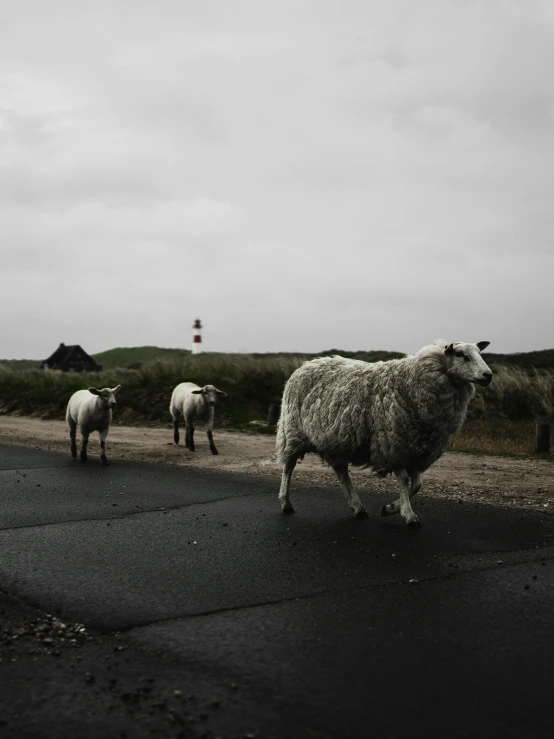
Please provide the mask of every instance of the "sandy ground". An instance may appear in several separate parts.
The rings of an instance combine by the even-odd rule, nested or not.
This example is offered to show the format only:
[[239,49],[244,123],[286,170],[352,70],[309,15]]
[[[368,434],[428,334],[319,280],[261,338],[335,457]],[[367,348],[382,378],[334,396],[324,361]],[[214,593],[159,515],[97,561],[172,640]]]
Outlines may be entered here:
[[[421,496],[434,497],[538,510],[546,514],[554,513],[554,467],[551,460],[452,453],[445,455],[424,474]],[[193,467],[275,478],[276,496],[279,487],[280,469],[273,460],[275,436],[235,431],[214,430],[214,440],[219,451],[217,457],[210,453],[206,436],[200,427],[195,434],[196,451],[192,454],[183,445],[184,429],[181,433],[181,446],[174,445],[172,427],[121,426],[113,424],[107,442],[107,455],[113,465],[120,461],[142,461],[184,467]],[[45,450],[70,452],[66,422],[5,415],[0,417],[0,442],[26,445]],[[338,484],[333,472],[312,454],[296,467],[291,489],[293,499],[295,483],[320,484]],[[383,493],[383,504],[398,496],[395,479],[379,479],[369,470],[354,469],[352,473],[353,480],[363,499],[364,490]],[[89,444],[89,463],[94,463],[99,448],[94,433]]]

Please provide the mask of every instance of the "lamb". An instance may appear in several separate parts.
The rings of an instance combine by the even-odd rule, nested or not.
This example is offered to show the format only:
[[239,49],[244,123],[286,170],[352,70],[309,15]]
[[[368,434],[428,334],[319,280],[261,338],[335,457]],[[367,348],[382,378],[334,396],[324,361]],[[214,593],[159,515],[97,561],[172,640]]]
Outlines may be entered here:
[[191,382],[183,382],[176,386],[171,395],[170,410],[173,420],[175,444],[179,444],[179,422],[182,415],[185,421],[185,445],[191,452],[195,452],[194,435],[195,429],[194,425],[195,421],[206,421],[206,431],[212,454],[217,455],[218,451],[214,444],[212,431],[214,419],[214,412],[217,396],[226,397],[226,393],[218,389],[213,385],[206,385],[202,388]]
[[285,386],[276,442],[277,460],[283,467],[279,498],[284,514],[295,512],[289,500],[290,480],[297,461],[307,453],[316,453],[333,468],[348,503],[357,519],[367,518],[367,513],[354,488],[348,472],[349,464],[372,468],[381,477],[394,473],[400,490],[400,498],[382,508],[382,516],[400,513],[410,527],[420,528],[421,524],[409,501],[420,490],[422,473],[441,457],[464,421],[468,404],[475,392],[475,382],[486,387],[492,380],[492,372],[479,354],[490,344],[484,340],[475,344],[438,341],[403,359],[374,363],[368,363],[336,356],[315,359],[305,363],[292,374]]
[[73,459],[77,458],[76,431],[78,426],[82,439],[80,458],[81,462],[87,462],[87,448],[90,432],[99,431],[101,454],[100,459],[103,466],[108,466],[105,448],[105,442],[108,435],[112,416],[112,410],[116,405],[116,396],[121,388],[121,384],[113,388],[104,388],[100,390],[93,387],[83,390],[76,391],[69,400],[66,413],[66,419],[70,429],[71,451]]

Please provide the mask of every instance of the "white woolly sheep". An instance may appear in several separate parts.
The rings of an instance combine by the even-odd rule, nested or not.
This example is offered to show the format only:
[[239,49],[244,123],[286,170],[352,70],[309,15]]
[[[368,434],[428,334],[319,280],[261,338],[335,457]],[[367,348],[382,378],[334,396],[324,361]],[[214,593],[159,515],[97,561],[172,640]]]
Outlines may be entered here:
[[105,448],[105,442],[108,435],[112,416],[112,410],[116,405],[116,396],[122,385],[112,388],[104,388],[100,390],[93,387],[83,390],[76,391],[71,397],[68,403],[66,417],[70,432],[71,450],[73,460],[77,458],[76,431],[78,426],[82,439],[80,458],[81,462],[87,462],[87,448],[90,432],[99,431],[101,452],[100,461],[105,467],[108,463]]
[[179,444],[179,422],[182,415],[185,422],[185,445],[191,452],[195,451],[194,439],[195,421],[206,421],[206,431],[212,454],[217,456],[218,452],[213,441],[213,436],[212,432],[214,419],[214,412],[217,396],[227,397],[226,393],[218,389],[213,385],[207,385],[202,388],[192,382],[182,382],[173,389],[170,405],[170,410],[173,420],[175,444]]
[[373,468],[380,477],[394,472],[400,489],[400,498],[382,508],[382,516],[400,512],[408,525],[418,528],[421,524],[409,501],[421,488],[421,473],[430,467],[445,451],[452,437],[462,427],[469,401],[475,393],[474,383],[486,386],[492,381],[492,372],[479,354],[490,342],[448,344],[438,340],[434,345],[424,347],[415,354],[398,360],[370,363],[338,357],[318,358],[305,363],[291,375],[285,387],[276,441],[277,457],[283,469],[279,498],[284,513],[295,512],[289,500],[290,481],[296,462],[309,452],[316,453],[333,468],[349,505],[357,518],[367,518],[367,513],[353,487],[348,471],[349,464]]

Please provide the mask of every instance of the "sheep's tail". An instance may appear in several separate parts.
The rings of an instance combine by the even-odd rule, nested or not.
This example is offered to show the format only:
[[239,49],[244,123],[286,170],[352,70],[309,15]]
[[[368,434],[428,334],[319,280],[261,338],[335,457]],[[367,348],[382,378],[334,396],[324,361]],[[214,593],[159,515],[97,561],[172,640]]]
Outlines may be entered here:
[[286,410],[282,409],[277,428],[276,447],[275,457],[277,463],[283,466],[292,460],[301,461],[307,452],[312,450],[303,435],[299,430],[294,418],[294,414],[287,414]]
[[278,421],[277,429],[276,442],[276,450],[275,455],[277,463],[284,465],[287,456],[286,451],[287,444],[286,443],[286,435],[283,420],[283,410],[281,416]]
[[302,453],[301,445],[298,444],[298,431],[293,414],[289,413],[286,404],[283,404],[277,426],[276,447],[276,451],[275,456],[278,463],[284,465],[293,457],[298,458]]
[[307,451],[304,435],[301,431],[301,398],[304,397],[306,391],[302,384],[300,377],[305,365],[292,374],[285,386],[282,398],[280,414],[277,425],[276,450],[276,459],[279,464],[284,465],[293,458],[297,460],[303,457]]

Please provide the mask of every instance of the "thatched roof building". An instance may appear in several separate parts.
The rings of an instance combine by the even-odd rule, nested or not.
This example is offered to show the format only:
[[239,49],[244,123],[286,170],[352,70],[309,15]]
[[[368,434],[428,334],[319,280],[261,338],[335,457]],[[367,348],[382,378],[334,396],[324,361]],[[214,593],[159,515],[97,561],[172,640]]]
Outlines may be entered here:
[[41,369],[47,370],[52,369],[77,372],[84,371],[99,371],[103,368],[96,363],[94,359],[84,351],[80,345],[66,345],[62,342],[52,355],[42,362]]

